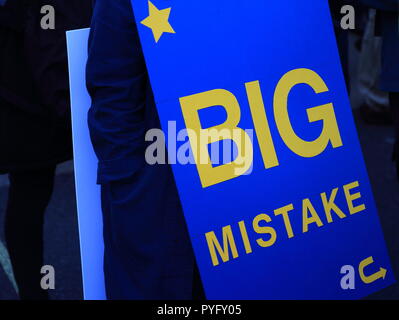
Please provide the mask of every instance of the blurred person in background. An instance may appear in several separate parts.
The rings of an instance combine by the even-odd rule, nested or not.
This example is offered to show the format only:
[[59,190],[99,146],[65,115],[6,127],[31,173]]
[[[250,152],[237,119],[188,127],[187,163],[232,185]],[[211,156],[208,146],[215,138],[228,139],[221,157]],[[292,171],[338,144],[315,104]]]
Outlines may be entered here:
[[[43,231],[44,213],[52,195],[56,165],[72,158],[69,100],[69,94],[65,31],[89,26],[91,11],[91,0],[8,0],[0,8],[0,174],[8,174],[10,183],[5,219],[5,234],[7,247],[21,299],[48,299],[47,291],[41,289],[40,282],[43,263]],[[55,29],[42,29],[41,22],[43,16],[40,12],[43,5],[52,5],[55,10]]]
[[376,125],[383,125],[392,124],[392,119],[389,100],[389,93],[379,90],[379,83],[381,71],[381,57],[382,41],[381,37],[375,34],[376,18],[376,9],[369,9],[368,15],[368,19],[362,41],[361,50],[359,55],[358,70],[358,86],[362,101],[360,108],[360,114],[362,118],[366,123]]
[[342,66],[347,86],[348,92],[350,89],[350,82],[349,71],[348,62],[349,64],[348,57],[349,50],[348,43],[348,30],[343,30],[341,26],[341,21],[342,17],[341,10],[342,7],[347,4],[351,5],[353,1],[348,1],[348,4],[343,0],[328,0],[329,3],[331,14],[333,21],[336,38]]
[[[366,19],[366,8],[362,5],[356,0],[328,0],[329,4],[334,26],[335,33],[342,66],[347,86],[348,92],[351,90],[350,86],[349,65],[349,33],[353,32],[361,36],[364,31]],[[341,10],[348,5],[353,7],[355,15],[353,18],[355,23],[354,29],[343,29],[341,23],[344,18],[346,22],[347,10]],[[355,46],[360,48],[360,43]]]
[[360,0],[363,4],[368,6],[377,10],[376,17],[375,33],[382,37],[382,60],[380,83],[381,90],[389,93],[389,98],[396,130],[396,140],[393,153],[393,159],[396,163],[397,173],[399,179],[399,94],[399,0]]

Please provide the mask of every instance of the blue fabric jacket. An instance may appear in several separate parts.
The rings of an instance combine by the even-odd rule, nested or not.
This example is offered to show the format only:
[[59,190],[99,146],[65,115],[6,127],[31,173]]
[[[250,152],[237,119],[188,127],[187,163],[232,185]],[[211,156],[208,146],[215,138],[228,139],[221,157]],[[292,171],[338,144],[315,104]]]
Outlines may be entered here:
[[169,165],[148,165],[144,160],[146,145],[144,137],[146,130],[160,126],[131,7],[130,0],[96,0],[90,35],[87,70],[87,86],[92,99],[92,105],[88,115],[88,121],[93,145],[99,159],[98,172],[98,183],[102,185],[102,197],[105,251],[104,266],[107,295],[109,299],[191,299],[192,293],[194,258],[173,176]]
[[399,0],[359,0],[365,5],[378,10],[379,18],[377,22],[377,27],[379,30],[383,39],[382,50],[382,66],[381,81],[380,85],[382,90],[390,92],[399,92],[399,20],[398,16],[399,8]]

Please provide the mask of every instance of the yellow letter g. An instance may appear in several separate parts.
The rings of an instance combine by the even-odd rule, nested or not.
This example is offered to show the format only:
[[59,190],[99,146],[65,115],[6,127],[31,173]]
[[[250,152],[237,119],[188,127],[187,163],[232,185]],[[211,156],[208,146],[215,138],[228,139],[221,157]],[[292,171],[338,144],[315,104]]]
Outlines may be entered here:
[[314,157],[322,153],[327,147],[330,141],[334,149],[343,145],[336,119],[333,104],[331,103],[307,109],[309,122],[315,122],[323,119],[323,129],[319,137],[313,141],[306,141],[297,136],[292,127],[288,111],[288,97],[293,87],[299,84],[306,84],[313,88],[316,93],[328,92],[328,88],[322,78],[314,71],[307,69],[296,69],[285,74],[279,82],[276,88],[274,98],[274,111],[275,119],[279,132],[287,147],[300,156],[308,158]]

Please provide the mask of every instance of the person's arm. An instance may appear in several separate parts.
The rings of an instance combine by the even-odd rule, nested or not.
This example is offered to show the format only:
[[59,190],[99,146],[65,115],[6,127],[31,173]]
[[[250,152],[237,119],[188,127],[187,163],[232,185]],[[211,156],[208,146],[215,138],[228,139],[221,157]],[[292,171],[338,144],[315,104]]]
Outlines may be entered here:
[[144,107],[146,96],[146,83],[147,79],[146,70],[138,35],[132,10],[130,0],[96,0],[89,41],[89,53],[86,73],[87,77],[87,86],[92,99],[92,105],[89,112],[88,121],[92,142],[99,161],[98,183],[104,183],[125,178],[135,173],[142,165],[144,161]]

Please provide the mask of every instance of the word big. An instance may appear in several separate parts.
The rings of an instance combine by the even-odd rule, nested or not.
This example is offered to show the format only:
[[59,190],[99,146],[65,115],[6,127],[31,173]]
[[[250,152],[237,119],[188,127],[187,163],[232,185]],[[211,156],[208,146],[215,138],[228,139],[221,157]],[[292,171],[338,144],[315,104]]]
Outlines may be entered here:
[[[216,89],[180,98],[180,102],[195,161],[203,188],[218,184],[244,174],[251,168],[253,157],[253,146],[249,134],[242,129],[238,127],[241,117],[241,111],[239,103],[233,93],[223,89]],[[305,84],[311,87],[317,94],[330,91],[320,76],[312,70],[303,68],[290,71],[281,78],[275,89],[273,102],[274,116],[279,133],[287,147],[293,152],[301,157],[310,158],[321,155],[330,143],[334,149],[343,145],[332,103],[306,109],[309,122],[323,121],[323,128],[318,138],[312,141],[305,141],[297,135],[292,126],[288,109],[288,97],[293,88],[299,84]],[[259,81],[245,83],[250,109],[264,165],[266,169],[279,166],[279,162],[266,113]],[[216,167],[212,165],[207,146],[226,139],[231,139],[235,144],[239,154],[234,161]],[[198,111],[215,106],[221,106],[226,110],[227,118],[224,123],[207,129],[202,128]],[[205,135],[209,138],[206,140],[197,138]],[[208,161],[202,161],[204,156]]]

